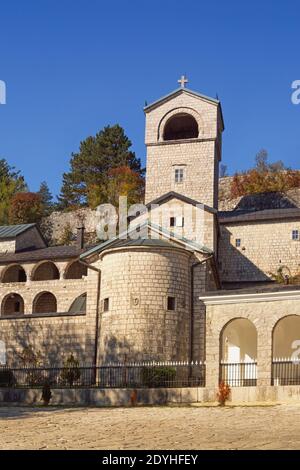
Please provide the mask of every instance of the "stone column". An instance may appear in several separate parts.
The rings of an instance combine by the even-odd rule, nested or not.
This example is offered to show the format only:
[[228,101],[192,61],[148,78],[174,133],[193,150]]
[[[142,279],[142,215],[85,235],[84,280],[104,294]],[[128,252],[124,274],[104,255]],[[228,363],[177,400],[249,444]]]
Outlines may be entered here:
[[206,309],[206,388],[213,391],[217,390],[219,382],[219,369],[220,357],[219,334],[219,330],[216,324],[213,319],[213,306],[207,306]]

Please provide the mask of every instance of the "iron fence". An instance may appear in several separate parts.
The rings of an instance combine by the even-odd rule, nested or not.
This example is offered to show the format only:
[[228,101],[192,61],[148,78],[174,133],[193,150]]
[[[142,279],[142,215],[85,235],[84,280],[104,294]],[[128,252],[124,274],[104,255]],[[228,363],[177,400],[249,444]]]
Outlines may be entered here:
[[87,388],[91,387],[106,388],[151,388],[168,387],[172,388],[181,387],[205,387],[205,364],[200,362],[189,363],[187,362],[155,362],[145,363],[109,364],[98,366],[89,366],[83,365],[72,367],[19,367],[15,368],[4,366],[0,367],[0,387],[24,388],[41,387],[47,382],[53,388]]
[[271,384],[276,386],[277,385],[300,385],[300,361],[289,359],[273,359],[272,364],[272,375]]
[[257,362],[247,362],[233,363],[221,362],[220,367],[220,381],[223,381],[231,387],[248,387],[257,385]]

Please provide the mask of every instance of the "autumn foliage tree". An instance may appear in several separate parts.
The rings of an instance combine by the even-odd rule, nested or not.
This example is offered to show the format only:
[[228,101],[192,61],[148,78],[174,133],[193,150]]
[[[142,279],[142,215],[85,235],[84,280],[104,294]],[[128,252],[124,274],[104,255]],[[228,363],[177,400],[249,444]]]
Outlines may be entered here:
[[268,163],[268,155],[265,150],[261,150],[256,156],[256,164],[254,168],[242,173],[236,173],[233,178],[231,186],[231,197],[234,198],[250,194],[269,192],[281,192],[283,193],[292,188],[300,187],[300,172],[296,170],[292,170],[285,167],[282,161],[272,163]]
[[14,167],[11,167],[5,159],[0,159],[0,225],[6,225],[9,221],[9,214],[10,210],[11,202],[13,198],[18,192],[25,191],[27,187],[23,177],[19,172],[14,169]]
[[128,206],[142,201],[144,193],[144,180],[141,175],[127,166],[122,166],[110,169],[107,174],[106,184],[102,186],[97,186],[90,188],[89,197],[90,206],[94,206],[100,203],[110,203],[116,207],[119,205],[119,196],[126,196]]
[[40,195],[36,193],[28,192],[22,192],[18,193],[12,198],[9,211],[9,224],[39,223],[44,214],[44,208],[42,199]]

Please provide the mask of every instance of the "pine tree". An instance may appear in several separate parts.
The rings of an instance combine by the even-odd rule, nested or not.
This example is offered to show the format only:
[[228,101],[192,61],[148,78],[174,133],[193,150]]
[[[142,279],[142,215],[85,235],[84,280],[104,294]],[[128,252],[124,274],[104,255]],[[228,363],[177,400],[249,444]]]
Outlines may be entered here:
[[40,185],[39,191],[37,193],[40,197],[42,202],[44,214],[46,216],[50,214],[53,209],[54,205],[53,204],[53,197],[46,181],[43,181]]
[[[64,174],[62,188],[58,201],[61,209],[70,209],[85,205],[89,205],[89,193],[93,193],[92,202],[92,206],[97,205],[101,199],[100,195],[105,193],[105,189],[108,182],[108,174],[111,169],[121,167],[128,167],[139,175],[143,174],[140,161],[130,149],[132,143],[125,134],[123,128],[117,125],[104,127],[95,137],[91,136],[84,140],[80,145],[79,153],[73,153],[70,162],[70,172]],[[99,193],[99,197],[94,198],[96,193]],[[94,190],[99,187],[99,191]]]

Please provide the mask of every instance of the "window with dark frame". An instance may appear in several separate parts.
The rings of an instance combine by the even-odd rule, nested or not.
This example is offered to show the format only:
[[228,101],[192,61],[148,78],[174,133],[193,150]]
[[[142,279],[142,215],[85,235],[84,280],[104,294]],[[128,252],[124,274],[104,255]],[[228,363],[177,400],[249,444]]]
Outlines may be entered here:
[[184,178],[184,172],[183,168],[178,168],[176,169],[175,170],[175,183],[182,183]]
[[300,239],[300,235],[299,230],[295,229],[296,230],[292,230],[292,240],[295,241],[299,241]]
[[104,312],[107,312],[109,309],[109,298],[105,298],[104,301]]
[[171,217],[170,220],[170,227],[184,227],[184,217]]
[[169,296],[168,296],[167,303],[167,310],[174,311],[175,309],[176,304],[175,297]]
[[236,239],[235,241],[235,245],[237,248],[241,247],[241,239]]

